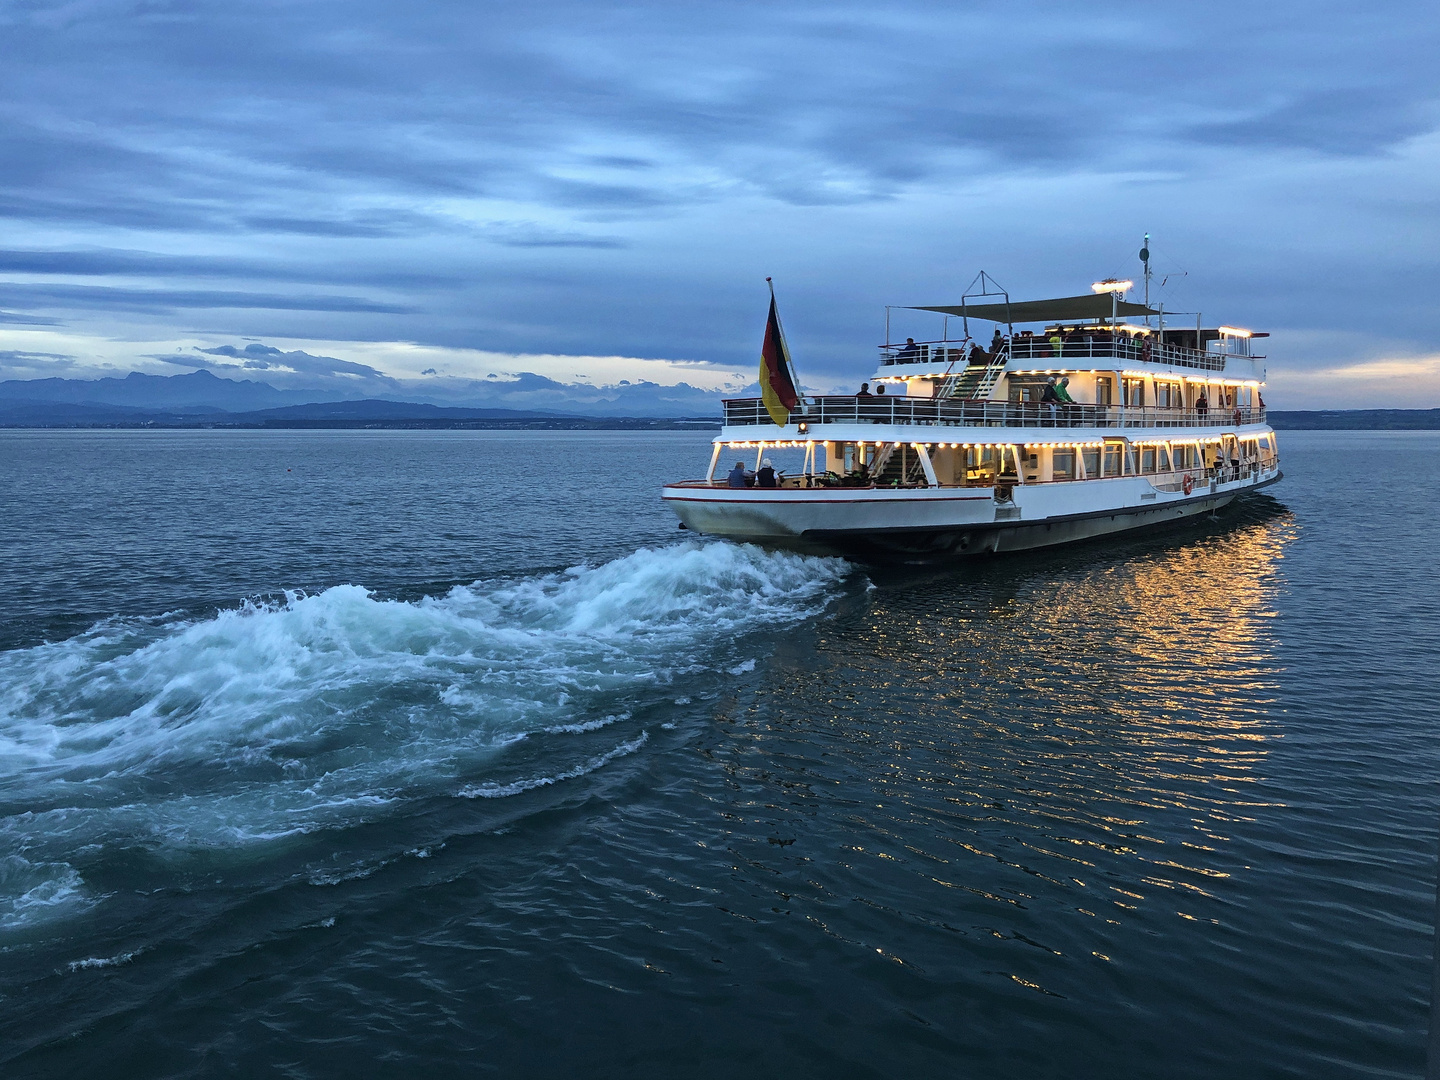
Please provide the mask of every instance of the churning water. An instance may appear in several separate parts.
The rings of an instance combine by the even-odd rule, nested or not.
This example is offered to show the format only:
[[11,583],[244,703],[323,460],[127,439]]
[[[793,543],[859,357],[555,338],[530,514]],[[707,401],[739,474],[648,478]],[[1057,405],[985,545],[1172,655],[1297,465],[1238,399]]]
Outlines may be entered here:
[[704,469],[706,437],[687,433],[11,433],[0,435],[0,1022],[0,1066],[8,1076],[410,1075],[419,1072],[621,1076],[1414,1075],[1423,1061],[1437,826],[1434,665],[1440,595],[1432,484],[1415,467],[1440,447],[1434,434],[1282,434],[1286,482],[1212,521],[1112,544],[921,570],[892,570],[684,538],[657,500],[658,482]]

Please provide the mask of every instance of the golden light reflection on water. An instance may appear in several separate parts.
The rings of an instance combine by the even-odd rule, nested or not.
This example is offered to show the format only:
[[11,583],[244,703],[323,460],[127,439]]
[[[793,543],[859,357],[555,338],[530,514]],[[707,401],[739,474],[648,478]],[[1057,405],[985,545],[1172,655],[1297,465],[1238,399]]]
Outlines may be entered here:
[[[808,794],[854,802],[844,818],[846,867],[857,895],[898,870],[915,875],[919,893],[936,887],[1012,913],[1065,896],[1070,911],[1097,928],[1157,917],[1214,923],[1229,882],[1244,869],[1229,849],[1231,831],[1266,803],[1251,793],[1279,727],[1269,712],[1277,681],[1274,624],[1280,562],[1296,528],[1287,516],[1272,511],[1202,535],[1180,534],[1111,548],[1090,545],[1035,558],[989,560],[926,576],[880,575],[866,606],[819,628],[815,654],[775,665],[780,677],[756,708],[771,718],[767,726],[745,725],[746,735],[776,752],[775,739],[802,740],[801,759],[819,751],[829,761],[806,760]],[[1102,933],[1053,924],[1026,932],[1056,935],[1032,946],[1108,964],[1119,946]],[[744,754],[731,759],[737,774],[748,771]]]

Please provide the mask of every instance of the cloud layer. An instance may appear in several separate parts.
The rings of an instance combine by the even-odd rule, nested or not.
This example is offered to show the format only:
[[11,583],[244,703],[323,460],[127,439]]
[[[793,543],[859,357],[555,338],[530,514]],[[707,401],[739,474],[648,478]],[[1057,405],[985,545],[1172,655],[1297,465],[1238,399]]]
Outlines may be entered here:
[[45,353],[28,335],[45,326],[97,340],[195,340],[220,349],[239,339],[393,343],[505,353],[662,358],[748,368],[758,344],[765,274],[775,275],[801,371],[830,382],[865,375],[887,305],[949,301],[982,266],[1020,295],[1068,293],[1107,273],[1135,274],[1139,234],[1151,231],[1168,305],[1273,330],[1272,367],[1296,371],[1378,359],[1365,335],[1378,327],[1400,352],[1428,353],[1436,265],[1437,20],[1432,5],[1404,1],[1370,10],[1336,3],[1076,4],[638,3],[182,3],[175,0],[23,0],[0,8],[0,348]]

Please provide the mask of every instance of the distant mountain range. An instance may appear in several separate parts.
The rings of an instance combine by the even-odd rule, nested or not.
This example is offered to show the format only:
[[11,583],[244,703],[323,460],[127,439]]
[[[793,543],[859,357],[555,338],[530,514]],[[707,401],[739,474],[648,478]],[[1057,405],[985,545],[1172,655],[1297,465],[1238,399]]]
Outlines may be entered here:
[[[687,415],[719,421],[719,395],[684,386],[673,388],[642,384],[615,388],[608,398],[592,387],[577,388],[581,399],[569,407],[519,408],[450,406],[390,399],[320,400],[331,395],[311,390],[281,390],[262,382],[228,379],[203,369],[186,374],[163,376],[132,372],[123,378],[11,380],[0,382],[0,427],[162,426],[175,427],[215,426],[320,427],[389,426],[596,426],[594,421],[605,420],[609,426],[633,426],[625,421],[672,419]],[[533,374],[499,384],[496,391],[513,393],[517,384],[556,396],[552,388],[564,386]]]
[[[490,392],[506,402],[545,402],[544,407],[503,407],[487,405],[451,405],[370,397],[357,400],[326,400],[326,391],[278,389],[264,382],[229,379],[203,369],[171,376],[138,373],[92,380],[54,378],[0,381],[0,427],[166,426],[321,427],[405,426],[654,427],[653,421],[685,418],[718,425],[720,394],[686,386],[666,387],[645,383],[603,389],[581,385],[572,387],[531,374],[497,383],[475,382],[477,396]],[[1273,410],[1267,415],[1275,429],[1361,429],[1440,430],[1440,410]]]

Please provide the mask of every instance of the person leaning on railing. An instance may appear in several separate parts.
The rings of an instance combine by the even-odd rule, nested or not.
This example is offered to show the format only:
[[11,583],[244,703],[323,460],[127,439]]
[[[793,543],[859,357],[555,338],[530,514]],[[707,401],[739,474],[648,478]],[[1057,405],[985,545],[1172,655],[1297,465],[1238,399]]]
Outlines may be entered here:
[[1055,394],[1060,403],[1062,415],[1065,419],[1065,426],[1073,426],[1073,414],[1076,410],[1076,403],[1068,391],[1069,377],[1061,377],[1055,385]]

